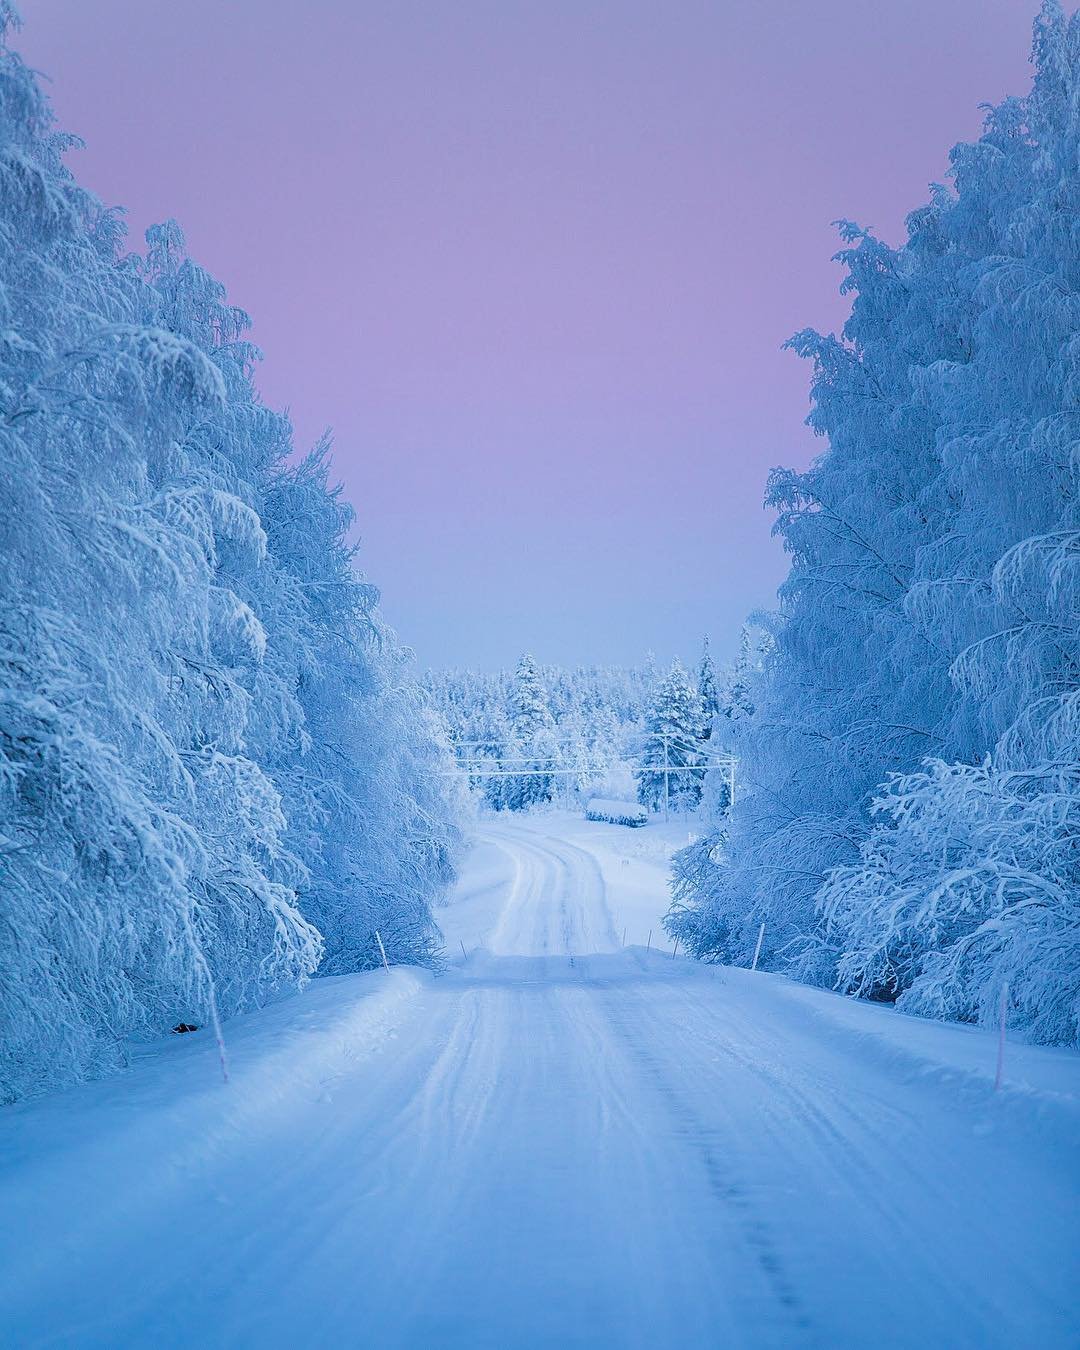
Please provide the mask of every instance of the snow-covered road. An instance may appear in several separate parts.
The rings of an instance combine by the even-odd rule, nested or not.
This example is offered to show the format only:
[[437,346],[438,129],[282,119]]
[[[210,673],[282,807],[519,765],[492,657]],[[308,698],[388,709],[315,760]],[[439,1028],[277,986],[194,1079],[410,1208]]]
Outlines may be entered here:
[[760,974],[699,966],[658,949],[667,848],[652,827],[638,833],[555,816],[486,824],[452,906],[441,913],[453,966],[437,980],[410,971],[319,981],[305,994],[228,1027],[234,1081],[215,1084],[213,1047],[194,1035],[153,1050],[127,1076],[0,1112],[0,1344],[7,1346],[707,1347],[768,1346],[1075,1347],[1078,1061],[1070,1053],[1011,1046],[1009,1086],[992,1093],[993,1039],[982,1032],[916,1022]]

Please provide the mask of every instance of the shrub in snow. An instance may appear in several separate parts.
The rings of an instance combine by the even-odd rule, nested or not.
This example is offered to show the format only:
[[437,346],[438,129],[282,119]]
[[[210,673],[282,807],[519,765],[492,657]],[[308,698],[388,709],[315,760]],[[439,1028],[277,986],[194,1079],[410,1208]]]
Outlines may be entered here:
[[637,803],[597,798],[588,800],[586,808],[586,817],[589,821],[604,822],[633,827],[641,827],[647,823],[647,811]]
[[924,771],[892,779],[874,807],[883,820],[861,847],[859,864],[833,871],[819,898],[827,935],[844,947],[837,971],[841,987],[855,993],[892,992],[904,1010],[963,1020],[993,1020],[1004,984],[1009,988],[1011,1021],[1042,1041],[1071,1042],[1080,1039],[1080,995],[1076,959],[1080,943],[1080,764],[1047,766],[1034,772],[931,762]]
[[[981,140],[952,151],[955,195],[941,187],[908,220],[908,242],[894,250],[850,223],[843,224],[846,289],[856,296],[842,338],[802,332],[791,344],[814,362],[812,426],[830,445],[806,472],[776,471],[768,495],[792,562],[755,699],[755,713],[736,729],[741,788],[719,859],[687,857],[674,918],[692,951],[748,961],[758,921],[768,921],[766,963],[795,960],[798,974],[866,992],[902,992],[909,1008],[974,1017],[985,1011],[996,970],[1014,969],[1025,1003],[1014,1010],[1042,1036],[1068,1040],[1077,1032],[1056,991],[1080,980],[1080,953],[1062,891],[1080,741],[1080,418],[1077,395],[1080,318],[1080,124],[1080,19],[1047,2],[1036,24],[1032,93],[990,110]],[[953,828],[1021,869],[1008,881],[956,882]],[[1039,953],[1053,947],[1057,968],[1042,968],[1048,1016],[1037,1020]],[[992,931],[1003,944],[990,959]]]
[[379,926],[395,959],[424,957],[434,941],[426,900],[447,881],[455,831],[436,768],[445,752],[375,611],[376,593],[353,574],[347,510],[327,485],[324,451],[291,466],[291,428],[254,397],[245,314],[227,304],[221,286],[184,256],[181,232],[172,223],[148,231],[146,256],[121,256],[119,219],[76,185],[59,158],[69,142],[54,134],[37,85],[18,57],[0,45],[0,609],[0,1096],[7,1098],[103,1070],[120,1061],[127,1038],[152,1036],[252,1006],[299,984],[320,965],[337,971],[374,963],[372,928]]

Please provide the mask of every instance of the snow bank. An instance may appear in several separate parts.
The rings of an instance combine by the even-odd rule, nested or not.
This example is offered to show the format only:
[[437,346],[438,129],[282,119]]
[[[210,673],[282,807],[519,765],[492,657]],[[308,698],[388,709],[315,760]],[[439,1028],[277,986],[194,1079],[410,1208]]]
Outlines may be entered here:
[[871,1061],[900,1083],[935,1085],[951,1094],[958,1105],[974,1110],[988,1128],[1009,1122],[1035,1129],[1046,1148],[1052,1141],[1067,1154],[1072,1153],[1080,1127],[1080,1055],[1070,1049],[1031,1044],[1011,1034],[1006,1041],[1002,1087],[996,1091],[997,1033],[979,1026],[945,1022],[904,1014],[895,1008],[807,986],[781,975],[723,966],[725,978],[739,991],[761,998],[763,1015],[777,1016],[777,995],[788,1004],[806,1031],[810,1031],[822,1044]]
[[[381,1051],[397,1034],[432,977],[419,969],[396,967],[391,970],[314,980],[304,993],[225,1023],[230,1082],[223,1082],[216,1047],[208,1028],[139,1051],[135,1066],[118,1078],[80,1085],[49,1097],[8,1106],[0,1116],[0,1184],[4,1190],[7,1234],[45,1232],[53,1219],[68,1224],[82,1192],[95,1196],[94,1175],[131,1174],[133,1158],[144,1160],[144,1184],[136,1202],[149,1208],[193,1166],[232,1141],[274,1132],[329,1091],[334,1081],[358,1061]],[[49,1175],[48,1187],[39,1186],[40,1175]],[[0,1268],[5,1244],[0,1237]],[[50,1218],[50,1203],[60,1211]]]

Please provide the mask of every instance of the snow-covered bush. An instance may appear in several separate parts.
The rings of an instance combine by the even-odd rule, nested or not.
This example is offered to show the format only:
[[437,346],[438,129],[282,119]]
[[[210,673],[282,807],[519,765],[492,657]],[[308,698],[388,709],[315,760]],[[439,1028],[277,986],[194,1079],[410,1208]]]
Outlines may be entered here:
[[844,947],[838,970],[841,987],[855,993],[892,992],[904,1010],[964,1020],[990,1020],[996,1013],[1002,988],[1008,985],[1011,1020],[1041,1041],[1072,1042],[1080,1038],[1080,983],[1077,979],[1077,952],[1080,947],[1080,764],[1062,764],[1025,772],[931,761],[925,770],[892,780],[874,806],[887,819],[863,842],[859,864],[833,872],[820,899],[827,935]]
[[[830,445],[806,472],[776,471],[767,494],[792,561],[754,701],[755,713],[734,729],[741,795],[724,826],[724,850],[676,861],[677,905],[670,921],[698,954],[747,960],[759,921],[768,923],[763,961],[879,997],[904,992],[905,1007],[969,1017],[984,1015],[1000,972],[1014,970],[1016,1014],[1047,1039],[1075,1038],[1075,1019],[1060,1006],[1060,990],[1080,982],[1080,948],[1064,896],[1080,727],[1080,24],[1048,0],[1035,24],[1032,93],[990,110],[981,140],[952,151],[955,195],[940,187],[908,220],[908,242],[895,250],[848,222],[842,228],[852,312],[841,338],[804,331],[791,344],[814,362],[812,426]],[[1023,867],[1032,902],[1021,904],[1014,879],[999,913],[954,883],[953,826]],[[981,914],[1009,937],[992,961]]]
[[409,960],[430,951],[433,931],[426,903],[446,882],[456,830],[437,774],[445,751],[375,610],[376,593],[353,573],[346,508],[328,487],[323,453],[293,466],[289,423],[257,402],[249,375],[256,351],[242,339],[247,316],[227,303],[221,286],[184,256],[181,232],[172,223],[148,231],[146,256],[122,256],[119,219],[75,184],[60,158],[70,142],[54,133],[36,82],[16,55],[0,44],[0,763],[0,1097],[7,1098],[104,1070],[122,1060],[125,1041],[255,1005],[302,982],[323,960],[334,971],[373,962],[371,929],[379,925],[392,955]]

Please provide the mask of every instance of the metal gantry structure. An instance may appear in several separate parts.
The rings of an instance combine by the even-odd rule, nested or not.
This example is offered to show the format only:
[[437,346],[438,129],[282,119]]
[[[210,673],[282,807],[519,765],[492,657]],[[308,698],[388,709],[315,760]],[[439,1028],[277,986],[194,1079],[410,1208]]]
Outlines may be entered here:
[[[610,773],[612,763],[594,764],[568,760],[569,743],[554,743],[555,755],[491,754],[493,748],[503,750],[518,743],[510,741],[457,742],[454,746],[456,767],[445,772],[452,776],[462,776],[474,780],[504,777],[542,777],[563,779],[567,806],[572,779]],[[638,766],[637,770],[664,776],[664,819],[668,820],[670,812],[670,779],[672,775],[723,772],[727,778],[730,804],[735,802],[737,758],[729,754],[713,752],[699,746],[692,747],[663,735],[664,758],[662,763]],[[670,762],[671,748],[692,752],[698,763],[678,765]]]

